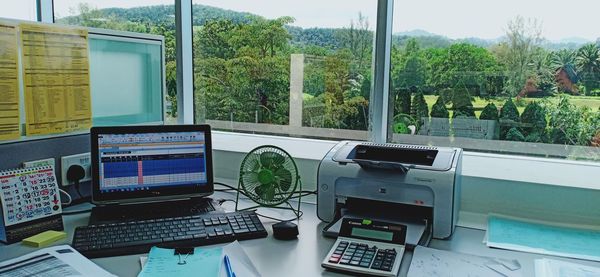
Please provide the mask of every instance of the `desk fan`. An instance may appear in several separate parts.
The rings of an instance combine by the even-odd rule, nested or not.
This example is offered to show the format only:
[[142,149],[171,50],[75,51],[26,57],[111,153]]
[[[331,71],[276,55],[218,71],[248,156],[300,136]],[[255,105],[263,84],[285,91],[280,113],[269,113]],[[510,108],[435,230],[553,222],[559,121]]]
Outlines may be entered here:
[[[300,201],[301,193],[299,193],[298,200],[298,205],[296,209],[289,201],[296,191],[297,186],[301,192],[302,184],[298,172],[297,166],[289,153],[279,147],[271,145],[264,145],[256,148],[249,152],[243,160],[240,167],[238,191],[236,199],[236,210],[245,210],[254,209],[260,207],[265,207],[289,210],[293,211],[298,220],[300,216]],[[238,205],[240,193],[248,197],[258,205],[242,209],[238,209]]]

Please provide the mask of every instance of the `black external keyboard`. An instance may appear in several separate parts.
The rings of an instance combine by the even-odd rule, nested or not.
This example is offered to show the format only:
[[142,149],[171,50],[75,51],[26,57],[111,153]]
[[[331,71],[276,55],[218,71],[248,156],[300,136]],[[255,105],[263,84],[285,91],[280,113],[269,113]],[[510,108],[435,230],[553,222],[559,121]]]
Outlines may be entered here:
[[253,211],[244,211],[216,214],[197,215],[178,217],[151,219],[125,222],[83,226],[75,229],[72,246],[86,257],[90,258],[147,253],[152,246],[169,247],[188,247],[230,242],[236,240],[245,240],[267,237],[267,232],[257,216]]

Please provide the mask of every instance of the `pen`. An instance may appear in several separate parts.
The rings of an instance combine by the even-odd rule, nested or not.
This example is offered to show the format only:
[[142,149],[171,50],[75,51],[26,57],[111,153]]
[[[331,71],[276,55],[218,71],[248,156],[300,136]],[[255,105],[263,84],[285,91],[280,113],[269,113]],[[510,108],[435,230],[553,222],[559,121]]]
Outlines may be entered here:
[[227,277],[236,277],[235,273],[233,271],[229,257],[226,255],[224,255],[224,261],[227,274]]

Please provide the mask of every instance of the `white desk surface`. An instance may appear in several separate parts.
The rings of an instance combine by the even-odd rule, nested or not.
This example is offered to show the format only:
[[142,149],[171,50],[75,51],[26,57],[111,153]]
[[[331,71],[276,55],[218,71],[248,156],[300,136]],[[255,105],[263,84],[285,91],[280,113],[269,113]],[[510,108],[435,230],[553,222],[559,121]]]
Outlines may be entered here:
[[[242,241],[240,243],[257,268],[265,277],[276,276],[347,276],[343,274],[323,270],[320,264],[335,240],[323,237],[321,231],[326,224],[320,221],[316,215],[316,205],[303,203],[302,208],[304,215],[298,224],[300,234],[297,240],[289,241],[280,241],[273,238],[271,226],[275,221],[262,218],[264,224],[269,233],[268,238]],[[482,242],[485,231],[458,227],[450,240],[432,240],[429,246],[434,248],[484,256],[515,259],[519,261],[523,269],[523,276],[534,276],[534,259],[538,258],[547,257],[600,267],[600,263],[504,250],[487,248]],[[91,259],[96,263],[108,271],[119,276],[137,276],[140,270],[139,255]],[[53,245],[71,243],[74,227],[87,225],[89,213],[63,216],[65,229],[68,233],[67,240],[62,240]],[[23,246],[19,243],[5,245],[0,243],[0,262],[15,257],[37,250],[37,248]],[[412,255],[411,251],[404,255],[400,276],[406,276]],[[234,207],[231,203],[227,203],[223,205],[228,210]]]

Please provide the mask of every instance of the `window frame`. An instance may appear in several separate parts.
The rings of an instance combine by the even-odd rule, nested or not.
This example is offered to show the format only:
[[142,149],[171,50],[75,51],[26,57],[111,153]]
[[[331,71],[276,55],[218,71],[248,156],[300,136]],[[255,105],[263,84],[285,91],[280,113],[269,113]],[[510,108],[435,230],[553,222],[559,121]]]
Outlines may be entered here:
[[[391,103],[389,82],[390,78],[392,28],[394,0],[377,0],[377,16],[372,64],[373,79],[371,87],[368,136],[370,141],[381,143],[389,142],[393,134],[388,123],[389,115],[394,110],[390,108]],[[177,93],[179,118],[179,124],[194,124],[193,52],[192,5],[192,0],[174,0],[175,4],[176,31]],[[473,151],[468,151],[465,156],[472,156],[491,165],[496,165],[507,170],[512,167],[511,162],[516,161],[524,161],[533,165],[553,165],[547,168],[564,166],[575,171],[587,171],[591,168],[600,168],[600,163],[574,161],[551,158],[540,158],[508,154],[489,154]],[[474,177],[543,183],[554,185],[559,185],[565,179],[561,177],[559,181],[550,177],[528,176],[526,172],[517,171],[518,176],[507,176],[492,167],[492,169],[483,171],[469,170]],[[38,21],[47,22],[48,18],[54,23],[53,0],[37,0],[38,16]],[[234,133],[220,132],[220,137],[227,133],[228,141],[233,137],[251,136],[263,141],[268,136],[243,133]],[[311,145],[305,139],[301,139],[282,136],[276,140],[286,140],[290,142]],[[568,186],[599,189],[600,188],[584,182],[576,182]],[[232,146],[225,142],[224,145],[217,145],[216,150],[225,150]],[[330,140],[323,139],[315,141],[330,142]],[[563,174],[567,176],[574,174]]]

